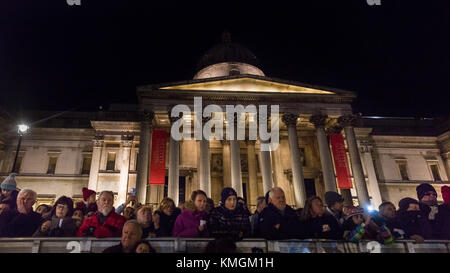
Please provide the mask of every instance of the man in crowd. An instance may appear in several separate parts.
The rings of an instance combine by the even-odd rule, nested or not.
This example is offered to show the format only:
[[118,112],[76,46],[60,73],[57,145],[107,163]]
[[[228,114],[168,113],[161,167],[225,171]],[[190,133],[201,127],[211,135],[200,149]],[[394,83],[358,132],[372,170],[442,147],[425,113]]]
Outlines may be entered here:
[[33,211],[33,206],[37,199],[37,193],[29,189],[24,189],[19,192],[17,199],[17,210],[9,210],[5,212],[0,215],[0,237],[28,237],[32,236],[34,232],[38,229],[41,224],[42,220],[41,215]]
[[113,200],[114,196],[113,192],[109,191],[104,191],[100,193],[97,203],[98,211],[91,217],[84,220],[82,224],[77,233],[77,236],[81,237],[86,236],[93,236],[97,238],[116,237],[120,237],[121,235],[123,226],[126,220],[124,217],[118,214],[114,211],[113,204]]
[[138,242],[141,240],[142,234],[142,230],[137,220],[128,220],[123,227],[120,244],[105,249],[102,253],[130,253],[134,252]]
[[261,212],[260,219],[260,229],[262,237],[271,240],[280,240],[285,239],[300,238],[302,234],[301,233],[300,221],[295,210],[293,208],[286,204],[286,200],[284,192],[280,187],[274,187],[269,192],[269,205]]
[[379,216],[380,217],[382,222],[384,222],[391,232],[395,239],[404,239],[405,233],[399,219],[396,214],[396,208],[394,204],[388,201],[385,201],[379,205],[379,212],[377,216]]
[[431,227],[431,239],[439,239],[441,232],[441,228],[440,217],[438,217],[439,212],[438,208],[437,199],[437,193],[433,186],[427,183],[421,183],[416,189],[418,197],[419,202],[420,214],[423,219],[427,219]]
[[336,220],[337,224],[341,227],[343,226],[345,216],[343,212],[344,203],[344,199],[341,195],[336,192],[330,191],[329,191],[325,193],[325,201],[327,205],[325,212],[326,215],[331,215]]
[[261,237],[259,225],[259,217],[264,208],[267,206],[264,195],[257,198],[257,206],[256,210],[254,214],[250,216],[251,232],[252,237],[256,237],[257,238]]

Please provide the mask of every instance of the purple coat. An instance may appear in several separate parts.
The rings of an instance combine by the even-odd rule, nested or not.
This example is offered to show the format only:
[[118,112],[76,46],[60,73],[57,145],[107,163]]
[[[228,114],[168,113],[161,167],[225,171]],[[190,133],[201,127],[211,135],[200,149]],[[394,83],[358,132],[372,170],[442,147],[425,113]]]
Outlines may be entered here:
[[188,237],[192,238],[199,237],[206,237],[206,230],[199,232],[198,228],[200,224],[200,220],[206,220],[207,216],[205,211],[198,211],[196,210],[194,211],[187,209],[177,217],[173,230],[173,237]]

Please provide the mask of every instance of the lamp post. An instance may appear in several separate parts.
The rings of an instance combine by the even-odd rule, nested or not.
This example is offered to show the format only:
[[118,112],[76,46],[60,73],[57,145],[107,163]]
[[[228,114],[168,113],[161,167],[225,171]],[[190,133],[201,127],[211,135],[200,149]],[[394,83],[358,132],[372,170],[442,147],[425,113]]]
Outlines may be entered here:
[[12,173],[14,173],[15,172],[16,164],[20,148],[23,135],[28,131],[29,127],[28,125],[23,124],[19,124],[18,127],[18,132],[19,138],[16,153],[13,165],[11,172]]

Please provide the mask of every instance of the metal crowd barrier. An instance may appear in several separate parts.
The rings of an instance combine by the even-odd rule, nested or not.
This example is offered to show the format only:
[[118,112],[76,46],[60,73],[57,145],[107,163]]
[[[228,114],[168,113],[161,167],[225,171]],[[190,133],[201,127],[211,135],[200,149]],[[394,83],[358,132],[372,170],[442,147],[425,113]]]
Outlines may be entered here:
[[[389,245],[382,245],[374,241],[364,241],[357,244],[343,241],[323,240],[314,239],[273,241],[261,239],[246,239],[236,243],[238,253],[339,253],[450,253],[450,241],[432,240],[417,244],[410,240],[405,240],[397,241]],[[71,237],[67,238],[27,237],[29,238],[0,238],[0,253],[101,253],[105,248],[119,244],[121,238],[108,238],[104,239]],[[214,239],[182,238],[164,237],[166,238],[150,238],[146,239],[158,253],[202,253],[209,242]]]

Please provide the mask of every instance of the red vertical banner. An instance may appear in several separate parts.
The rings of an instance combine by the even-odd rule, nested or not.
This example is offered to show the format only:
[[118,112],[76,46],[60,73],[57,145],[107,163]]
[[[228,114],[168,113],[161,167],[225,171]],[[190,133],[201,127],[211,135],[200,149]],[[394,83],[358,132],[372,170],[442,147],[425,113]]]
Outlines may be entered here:
[[347,158],[344,140],[343,136],[340,134],[332,134],[329,136],[332,149],[333,158],[336,172],[336,174],[338,183],[338,187],[342,189],[352,189],[352,182],[348,163]]
[[150,173],[149,184],[155,184],[159,185],[161,184],[165,184],[165,168],[166,150],[167,132],[163,130],[154,130],[152,134],[152,145],[150,165]]

